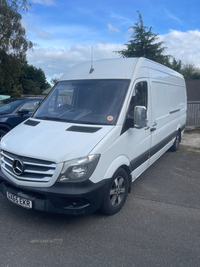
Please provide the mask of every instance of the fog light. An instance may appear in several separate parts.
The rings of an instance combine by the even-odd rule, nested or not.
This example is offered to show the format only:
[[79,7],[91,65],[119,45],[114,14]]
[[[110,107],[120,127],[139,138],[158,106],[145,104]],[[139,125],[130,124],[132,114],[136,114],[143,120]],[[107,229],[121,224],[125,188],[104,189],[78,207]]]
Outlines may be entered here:
[[85,207],[86,207],[90,205],[90,202],[86,199],[77,199],[79,198],[71,200],[71,204],[75,207],[82,207],[80,208]]
[[79,206],[83,204],[83,200],[81,199],[77,199],[73,201],[72,204],[74,206]]

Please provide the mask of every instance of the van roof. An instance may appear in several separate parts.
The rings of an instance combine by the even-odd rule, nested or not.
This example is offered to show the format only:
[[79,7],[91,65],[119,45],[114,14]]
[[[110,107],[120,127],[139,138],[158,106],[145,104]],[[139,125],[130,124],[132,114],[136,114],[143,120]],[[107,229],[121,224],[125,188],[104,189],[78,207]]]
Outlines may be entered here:
[[138,58],[116,58],[118,59],[113,59],[97,60],[93,61],[93,65],[92,68],[94,69],[90,74],[91,66],[91,62],[87,62],[76,65],[68,70],[61,78],[60,80],[75,80],[80,79],[78,80],[85,79],[103,79],[101,78],[110,79],[131,79],[136,63],[138,60]]
[[[158,63],[142,57],[140,58],[118,58],[112,59],[94,60],[91,67],[91,62],[87,62],[76,65],[71,68],[62,76],[60,80],[71,80],[94,79],[132,79],[134,71],[137,72],[139,69],[144,70],[144,67],[162,72],[172,77],[175,77],[182,80],[183,76],[171,69]],[[150,76],[147,73],[145,77]],[[140,75],[144,75],[144,73],[140,73]]]

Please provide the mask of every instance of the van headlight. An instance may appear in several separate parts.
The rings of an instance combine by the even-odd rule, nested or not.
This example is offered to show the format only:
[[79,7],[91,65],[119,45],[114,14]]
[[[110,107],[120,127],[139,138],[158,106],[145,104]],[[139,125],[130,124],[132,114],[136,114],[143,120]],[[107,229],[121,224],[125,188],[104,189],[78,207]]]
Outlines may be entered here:
[[57,178],[57,182],[79,182],[87,180],[91,176],[95,169],[98,163],[100,156],[99,154],[94,154],[96,155],[90,155],[86,157],[79,158],[72,160],[64,162],[64,164],[62,170],[58,179]]

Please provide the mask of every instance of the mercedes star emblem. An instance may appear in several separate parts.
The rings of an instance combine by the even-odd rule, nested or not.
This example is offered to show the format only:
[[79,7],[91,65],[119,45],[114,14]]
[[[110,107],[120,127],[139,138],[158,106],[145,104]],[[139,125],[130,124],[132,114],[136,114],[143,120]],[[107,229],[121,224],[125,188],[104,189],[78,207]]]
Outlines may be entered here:
[[19,176],[20,175],[22,175],[24,170],[24,165],[22,161],[18,159],[16,159],[13,161],[12,168],[14,173]]

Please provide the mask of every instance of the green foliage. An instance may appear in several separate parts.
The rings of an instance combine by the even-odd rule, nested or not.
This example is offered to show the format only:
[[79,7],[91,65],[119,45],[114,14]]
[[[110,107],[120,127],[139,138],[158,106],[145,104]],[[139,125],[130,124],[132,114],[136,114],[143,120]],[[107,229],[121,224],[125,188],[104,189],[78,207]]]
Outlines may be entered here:
[[170,57],[168,61],[165,65],[170,68],[178,72],[181,72],[182,64],[181,60],[177,60],[173,57]]
[[41,68],[37,68],[29,64],[25,61],[20,61],[17,56],[13,55],[7,55],[4,51],[0,50],[0,90],[1,94],[6,94],[11,96],[25,94],[33,94],[31,95],[41,94],[45,89],[50,87],[50,84],[46,80],[44,72]]
[[152,27],[148,27],[144,25],[141,14],[137,11],[139,15],[139,17],[137,23],[134,23],[134,26],[127,28],[133,30],[133,35],[131,36],[132,40],[129,41],[129,44],[125,44],[126,47],[127,48],[121,51],[114,51],[117,53],[121,56],[124,57],[144,57],[153,60],[162,64],[166,64],[169,60],[171,56],[169,56],[163,55],[164,50],[165,52],[166,47],[163,47],[163,42],[156,42],[158,39],[158,34],[154,34],[152,31]]
[[51,85],[47,83],[45,75],[41,68],[37,69],[37,68],[33,66],[28,64],[26,60],[26,54],[27,50],[33,48],[33,43],[26,38],[26,33],[24,28],[22,27],[21,22],[22,17],[20,13],[21,11],[26,10],[26,12],[31,4],[27,0],[0,0],[0,90],[1,94],[15,95],[26,94],[39,94]]
[[45,74],[41,68],[37,68],[32,65],[28,65],[26,62],[22,67],[24,74],[22,78],[23,93],[26,94],[40,94],[46,89],[49,87],[50,87],[50,85],[46,80]]
[[50,81],[51,84],[54,85],[59,81],[59,78],[55,77],[57,78],[52,78]]
[[192,63],[188,63],[184,65],[180,71],[180,72],[185,78],[185,79],[189,80],[194,79],[200,79],[200,69],[195,67]]
[[122,57],[144,57],[152,60],[162,64],[180,73],[187,79],[200,79],[200,69],[195,67],[192,63],[183,65],[181,60],[176,60],[173,56],[169,55],[163,55],[163,52],[168,48],[163,46],[164,42],[157,42],[159,35],[152,32],[152,27],[148,27],[144,25],[141,14],[137,10],[139,17],[137,23],[134,23],[134,26],[127,28],[133,30],[133,35],[130,37],[132,38],[129,42],[129,44],[125,44],[126,49],[119,51],[114,51]]
[[29,5],[26,0],[18,0],[14,1],[10,0],[0,0],[0,49],[4,51],[8,54],[14,54],[20,57],[24,57],[27,50],[33,47],[33,43],[31,41],[27,40],[26,35],[25,29],[23,28],[21,24],[21,20],[22,18],[20,13],[18,12],[21,10],[27,9]]
[[14,90],[18,87],[20,78],[23,74],[23,72],[21,68],[21,64],[18,58],[14,55],[7,55],[4,50],[0,50],[0,88],[1,94],[5,94],[12,95]]

